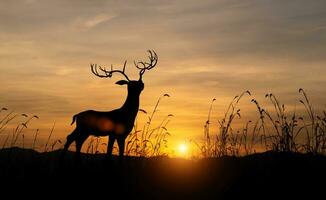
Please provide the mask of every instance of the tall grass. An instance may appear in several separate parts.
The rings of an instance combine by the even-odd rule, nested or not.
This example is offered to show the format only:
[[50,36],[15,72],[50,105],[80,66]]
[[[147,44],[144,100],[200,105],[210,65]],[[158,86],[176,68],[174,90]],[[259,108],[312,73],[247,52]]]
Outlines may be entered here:
[[205,124],[204,129],[204,142],[196,142],[195,144],[199,149],[202,157],[217,157],[229,155],[236,156],[254,154],[258,148],[261,151],[294,152],[321,154],[325,154],[326,150],[326,113],[324,110],[319,116],[314,109],[306,93],[303,89],[299,89],[299,93],[302,97],[299,101],[304,108],[305,112],[300,115],[294,111],[290,113],[286,111],[286,106],[279,101],[275,94],[269,93],[264,96],[272,106],[271,110],[264,109],[256,99],[250,100],[258,110],[258,116],[254,123],[250,120],[241,128],[236,131],[233,130],[232,123],[236,117],[241,118],[240,111],[237,107],[241,99],[247,94],[251,97],[251,93],[247,91],[235,97],[228,106],[223,118],[217,122],[218,132],[213,135],[210,131],[210,121],[212,106],[215,99],[212,102],[209,110],[208,119]]
[[[0,112],[0,113],[3,112],[7,111],[8,113],[3,116],[0,120],[0,134],[4,134],[6,129],[10,128],[8,127],[13,127],[11,131],[7,131],[7,134],[4,140],[2,145],[2,149],[7,148],[5,147],[10,148],[18,146],[20,146],[25,149],[26,145],[25,143],[26,135],[26,131],[29,127],[33,119],[38,119],[40,118],[36,115],[32,115],[30,118],[27,114],[18,114],[13,111],[10,111],[6,108],[2,108]],[[30,147],[26,148],[32,148],[30,149],[36,150],[37,139],[39,134],[39,129],[36,129],[33,137],[33,141]],[[55,122],[51,130],[48,138],[44,147],[44,151],[47,151],[50,144],[50,140],[54,130],[55,124]],[[61,144],[61,140],[55,140],[51,145],[51,150],[55,150],[54,149],[57,144]]]
[[318,154],[320,153],[325,154],[326,148],[326,112],[324,111],[320,114],[322,115],[317,115],[304,90],[299,88],[299,92],[303,95],[303,99],[299,102],[303,104],[308,115],[308,119],[303,119],[305,118],[301,117],[298,119],[301,120],[303,124],[302,129],[305,130],[306,136],[306,143],[302,146],[304,150],[305,151],[311,153]]
[[[55,127],[56,122],[55,124],[55,121],[52,127],[49,135],[44,148],[44,152],[47,152],[47,149],[51,138]],[[53,147],[52,148],[53,150]]]
[[195,142],[196,146],[199,147],[202,157],[216,157],[228,155],[230,153],[233,155],[238,155],[240,147],[242,143],[243,137],[247,134],[243,132],[242,137],[239,137],[239,134],[233,132],[232,124],[235,118],[241,117],[240,111],[237,107],[241,99],[246,95],[251,95],[250,91],[246,91],[241,94],[236,96],[235,96],[228,106],[226,110],[222,119],[218,121],[218,133],[214,134],[210,133],[211,117],[211,113],[213,104],[216,99],[213,99],[208,113],[208,117],[206,122],[204,126],[204,143],[200,144],[197,142]]
[[[17,114],[13,112],[15,111],[10,111],[6,108],[1,108],[0,113],[3,112],[9,112],[3,116],[0,120],[0,134],[3,134],[8,127],[10,123],[14,121],[16,119],[23,119],[22,122],[18,122],[18,123],[13,129],[12,127],[11,135],[9,131],[6,137],[2,146],[2,148],[6,148],[8,141],[11,148],[17,145],[17,142],[20,137],[22,140],[22,146],[24,149],[25,145],[25,135],[24,131],[26,130],[33,119],[39,119],[38,115],[34,115],[30,117],[26,114]],[[11,140],[9,143],[9,139]]]
[[160,156],[165,155],[168,147],[167,141],[169,134],[167,127],[173,114],[169,114],[163,118],[164,119],[157,124],[159,125],[154,125],[154,120],[158,112],[158,108],[163,98],[171,97],[169,94],[165,94],[160,96],[155,105],[153,109],[150,113],[142,109],[139,109],[140,114],[144,114],[148,120],[146,121],[141,130],[138,128],[138,124],[137,119],[134,127],[133,132],[127,137],[126,142],[126,147],[125,151],[127,155],[133,155],[145,157],[154,156]]

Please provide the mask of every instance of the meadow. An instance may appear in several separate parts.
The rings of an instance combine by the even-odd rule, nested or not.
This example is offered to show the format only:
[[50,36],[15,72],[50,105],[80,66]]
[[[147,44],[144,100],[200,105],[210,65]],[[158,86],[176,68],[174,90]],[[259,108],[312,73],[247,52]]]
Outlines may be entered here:
[[[282,152],[305,153],[317,155],[325,155],[326,151],[326,111],[315,110],[306,93],[303,89],[298,89],[299,101],[305,113],[299,113],[295,110],[288,110],[285,105],[278,100],[277,96],[271,93],[264,96],[270,102],[272,109],[264,109],[254,97],[252,97],[250,91],[246,91],[234,97],[230,104],[226,106],[225,112],[222,118],[216,121],[211,121],[213,105],[216,99],[213,99],[210,105],[206,122],[203,122],[204,128],[203,137],[198,140],[193,139],[189,142],[196,151],[195,155],[191,155],[192,158],[202,158],[228,156],[245,156],[255,153],[269,151]],[[159,97],[154,107],[150,112],[140,109],[138,115],[145,115],[146,121],[141,123],[136,119],[133,131],[129,135],[126,141],[125,156],[147,157],[164,156],[169,156],[168,145],[168,140],[171,134],[167,127],[174,116],[171,114],[158,118],[164,120],[158,121],[156,117],[161,101],[165,98],[169,98],[170,94],[165,94]],[[35,148],[38,141],[39,129],[28,135],[25,133],[31,123],[37,123],[38,115],[18,114],[3,106],[0,112],[2,118],[0,120],[0,133],[2,145],[2,149],[6,148],[19,147],[44,152],[57,150],[62,148],[65,139],[56,137],[53,133],[55,128],[55,122],[49,132],[43,147]],[[256,115],[255,119],[242,119],[243,126],[233,127],[233,123],[243,115],[238,107],[246,96],[256,108]],[[98,137],[91,137],[85,145],[84,152],[88,154],[96,154],[105,153],[107,143]],[[32,143],[26,146],[25,141],[27,136]],[[212,125],[216,130],[212,131]],[[142,124],[141,128],[138,124]]]
[[[217,123],[211,120],[211,113],[215,99],[211,103],[201,140],[192,140],[192,145],[199,152],[190,159],[168,157],[168,141],[171,134],[168,130],[168,123],[175,117],[171,114],[164,117],[163,121],[153,122],[160,104],[163,98],[168,98],[169,94],[162,95],[158,100],[152,111],[139,110],[139,114],[147,115],[147,120],[142,127],[138,127],[137,121],[127,140],[124,160],[114,157],[109,159],[104,155],[106,144],[99,138],[91,138],[85,148],[82,158],[82,163],[75,162],[74,151],[70,151],[63,161],[59,159],[63,143],[63,139],[56,139],[54,135],[55,123],[52,127],[42,148],[35,148],[38,141],[39,129],[35,130],[33,135],[25,135],[31,123],[37,123],[38,116],[14,113],[5,107],[1,109],[0,132],[2,136],[2,147],[0,151],[0,179],[4,188],[19,188],[24,190],[30,187],[41,188],[51,191],[55,187],[58,195],[70,192],[71,185],[76,186],[85,193],[76,193],[77,197],[87,193],[94,195],[100,195],[93,191],[105,190],[109,193],[117,193],[122,197],[126,196],[147,199],[168,199],[235,198],[235,197],[260,199],[263,195],[276,198],[288,196],[294,198],[302,195],[317,196],[323,194],[322,184],[318,183],[325,180],[326,156],[326,112],[315,110],[306,93],[303,89],[299,89],[298,93],[300,97],[299,101],[306,112],[300,115],[294,111],[287,111],[286,105],[282,104],[274,94],[266,94],[265,98],[269,100],[273,109],[264,109],[257,100],[251,96],[250,91],[246,91],[235,97],[226,108],[224,115]],[[232,123],[243,115],[238,107],[246,96],[256,108],[257,114],[257,120],[249,120],[240,128],[234,128]],[[32,144],[25,145],[26,136],[32,138]],[[12,124],[18,119],[22,120],[13,129]],[[219,131],[212,131],[212,126],[217,126]]]

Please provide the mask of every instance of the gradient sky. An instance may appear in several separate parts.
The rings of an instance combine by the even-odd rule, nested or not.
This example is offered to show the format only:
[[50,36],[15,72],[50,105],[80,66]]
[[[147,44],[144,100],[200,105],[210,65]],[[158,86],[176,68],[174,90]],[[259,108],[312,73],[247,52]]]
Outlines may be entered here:
[[[245,90],[250,90],[256,98],[263,100],[264,95],[268,92],[276,93],[283,102],[293,106],[298,104],[298,90],[301,86],[306,89],[316,105],[325,108],[326,93],[326,1],[322,0],[236,0],[134,1],[107,1],[17,0],[8,1],[0,0],[0,105],[21,113],[36,114],[40,116],[40,120],[34,123],[33,128],[39,127],[42,131],[40,137],[46,138],[52,123],[56,121],[55,137],[63,138],[73,129],[70,125],[72,115],[86,109],[110,110],[121,106],[126,96],[126,88],[114,84],[120,77],[115,76],[111,79],[99,79],[90,73],[89,63],[122,65],[126,58],[129,62],[127,70],[133,78],[137,78],[137,72],[131,64],[133,60],[141,60],[146,58],[146,49],[155,49],[160,58],[158,66],[144,76],[145,89],[141,97],[141,108],[150,111],[159,96],[168,93],[172,97],[163,99],[160,109],[158,120],[171,112],[175,115],[169,127],[172,146],[186,140],[201,137],[211,99],[217,98],[213,111],[213,120],[218,119],[226,108],[226,104],[237,94]],[[243,105],[252,107],[248,112],[247,117],[255,111],[248,97]]]

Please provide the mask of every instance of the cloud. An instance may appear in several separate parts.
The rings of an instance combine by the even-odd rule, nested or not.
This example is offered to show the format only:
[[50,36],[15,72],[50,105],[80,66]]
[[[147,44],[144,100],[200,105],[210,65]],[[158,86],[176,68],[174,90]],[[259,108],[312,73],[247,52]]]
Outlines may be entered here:
[[113,14],[109,15],[110,14],[99,14],[95,16],[85,20],[78,20],[76,24],[76,27],[80,29],[89,29],[99,25],[107,22],[115,18],[118,15]]

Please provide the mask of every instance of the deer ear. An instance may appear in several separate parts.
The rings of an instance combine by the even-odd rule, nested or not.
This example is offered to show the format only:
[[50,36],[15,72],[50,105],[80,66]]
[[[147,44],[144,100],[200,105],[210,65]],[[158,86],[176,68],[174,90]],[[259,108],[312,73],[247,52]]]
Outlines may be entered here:
[[114,84],[123,85],[128,84],[128,81],[124,80],[120,80],[118,81]]

